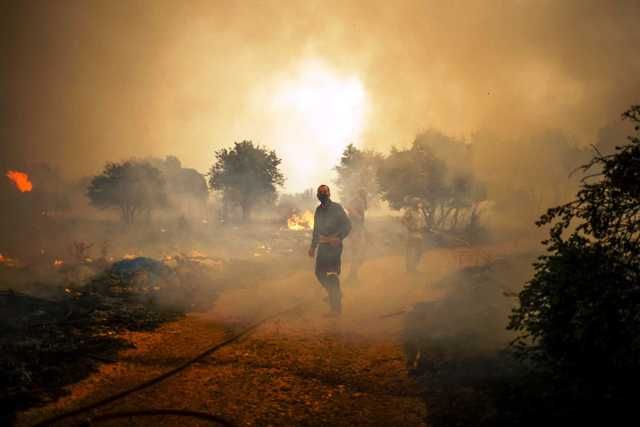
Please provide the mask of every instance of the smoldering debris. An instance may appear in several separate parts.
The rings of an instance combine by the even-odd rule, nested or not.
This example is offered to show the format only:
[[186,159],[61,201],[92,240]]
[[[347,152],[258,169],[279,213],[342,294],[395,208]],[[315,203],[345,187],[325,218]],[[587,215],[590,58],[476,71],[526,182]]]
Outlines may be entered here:
[[[504,398],[506,386],[515,376],[524,374],[510,352],[504,350],[505,346],[514,336],[506,329],[509,314],[515,302],[513,297],[528,277],[535,254],[524,253],[520,255],[496,259],[486,264],[468,267],[443,279],[434,286],[450,290],[448,296],[441,300],[416,304],[406,317],[405,328],[405,353],[409,371],[423,387],[428,408],[428,421],[434,425],[504,425],[497,422],[497,407]],[[456,410],[452,409],[451,405],[456,405]]]
[[43,403],[61,395],[63,386],[77,381],[96,369],[99,363],[113,359],[117,351],[127,347],[127,342],[117,337],[117,333],[124,329],[131,330],[149,329],[163,322],[176,318],[181,313],[150,307],[144,303],[129,301],[89,291],[75,291],[56,300],[45,299],[10,291],[3,291],[0,295],[0,322],[3,332],[0,341],[0,380],[5,386],[0,394],[0,404],[3,408],[3,413],[9,413],[34,404]]
[[0,382],[5,385],[0,393],[0,404],[3,414],[10,414],[19,409],[54,399],[63,393],[61,387],[79,380],[95,370],[101,362],[114,361],[119,350],[130,345],[118,335],[122,330],[135,331],[152,329],[164,322],[176,319],[189,311],[200,310],[210,305],[227,281],[223,274],[225,262],[202,255],[193,258],[185,255],[178,255],[162,261],[142,257],[120,260],[108,266],[82,285],[64,286],[42,283],[26,287],[32,295],[11,289],[0,291]]

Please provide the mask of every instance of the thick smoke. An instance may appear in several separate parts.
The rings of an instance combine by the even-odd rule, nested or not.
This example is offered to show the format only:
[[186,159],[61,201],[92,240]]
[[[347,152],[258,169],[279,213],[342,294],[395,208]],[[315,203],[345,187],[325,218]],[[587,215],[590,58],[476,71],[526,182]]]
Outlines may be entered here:
[[627,1],[407,2],[262,2],[258,3],[143,1],[126,3],[73,1],[56,4],[34,2],[4,4],[2,11],[2,66],[1,168],[18,167],[25,161],[52,161],[63,166],[65,176],[91,173],[102,166],[105,158],[175,154],[191,167],[205,171],[215,149],[248,137],[277,149],[293,143],[304,144],[304,136],[297,141],[279,140],[274,118],[263,114],[274,82],[283,78],[304,59],[318,59],[345,76],[358,75],[369,96],[370,108],[362,144],[385,151],[391,144],[409,144],[417,133],[430,127],[460,138],[483,130],[509,138],[524,138],[535,132],[558,128],[584,144],[596,142],[598,130],[617,118],[639,92],[640,60],[633,53],[640,40],[640,29],[636,24],[640,11],[638,2]]

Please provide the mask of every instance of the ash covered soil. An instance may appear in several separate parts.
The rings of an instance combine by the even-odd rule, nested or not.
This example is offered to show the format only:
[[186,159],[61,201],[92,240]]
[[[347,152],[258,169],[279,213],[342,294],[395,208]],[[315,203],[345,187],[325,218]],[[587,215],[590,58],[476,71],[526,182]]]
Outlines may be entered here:
[[[27,426],[49,417],[99,400],[150,379],[186,362],[209,347],[241,330],[249,323],[301,303],[301,309],[264,324],[252,333],[160,383],[96,410],[93,414],[146,409],[181,409],[201,411],[220,416],[238,425],[424,425],[427,418],[423,389],[409,373],[404,349],[406,328],[404,315],[418,302],[440,300],[448,291],[437,284],[450,273],[475,263],[481,263],[488,251],[473,253],[448,249],[430,250],[424,257],[421,274],[404,274],[404,258],[399,256],[385,256],[368,260],[362,268],[359,283],[343,283],[344,315],[338,319],[324,317],[328,309],[323,301],[324,293],[313,277],[311,260],[287,266],[286,275],[257,278],[254,284],[238,288],[226,287],[207,312],[190,314],[166,323],[151,331],[121,331],[118,336],[131,344],[131,348],[120,350],[114,363],[105,363],[86,378],[67,387],[68,394],[54,402],[19,413],[16,420],[17,426]],[[100,424],[107,425],[211,425],[194,419],[164,416],[119,420]],[[92,414],[64,420],[60,425],[76,425]]]

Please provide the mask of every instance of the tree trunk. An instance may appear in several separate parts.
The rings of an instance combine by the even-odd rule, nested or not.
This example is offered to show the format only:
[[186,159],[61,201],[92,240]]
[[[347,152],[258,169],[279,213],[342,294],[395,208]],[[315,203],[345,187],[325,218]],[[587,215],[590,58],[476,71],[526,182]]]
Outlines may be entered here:
[[131,207],[127,205],[123,205],[125,206],[121,206],[122,220],[125,225],[130,225],[133,221],[133,216],[132,207]]
[[457,227],[459,219],[459,212],[460,214],[459,208],[455,208],[453,217],[452,229],[453,230],[455,230]]
[[135,215],[136,208],[132,206],[124,205],[126,206],[121,206],[122,222],[123,220],[124,224],[129,225],[133,224]]
[[447,208],[446,212],[444,209],[444,205],[443,203],[442,209],[443,213],[442,211],[441,227],[444,229],[446,225],[446,223],[450,214],[454,208],[452,207]]

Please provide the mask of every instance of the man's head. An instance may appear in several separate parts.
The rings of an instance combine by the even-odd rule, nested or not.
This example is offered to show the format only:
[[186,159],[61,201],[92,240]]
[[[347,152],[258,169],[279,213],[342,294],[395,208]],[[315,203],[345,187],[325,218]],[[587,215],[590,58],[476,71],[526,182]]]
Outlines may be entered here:
[[319,199],[321,203],[326,203],[329,199],[330,201],[330,190],[328,186],[323,184],[318,187],[317,192],[317,198]]
[[421,208],[423,207],[423,203],[421,198],[417,197],[413,197],[411,200],[414,207]]

